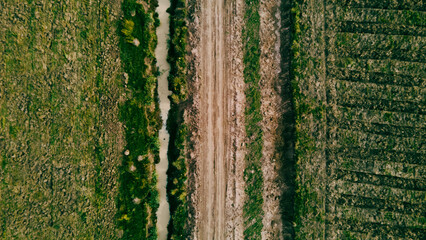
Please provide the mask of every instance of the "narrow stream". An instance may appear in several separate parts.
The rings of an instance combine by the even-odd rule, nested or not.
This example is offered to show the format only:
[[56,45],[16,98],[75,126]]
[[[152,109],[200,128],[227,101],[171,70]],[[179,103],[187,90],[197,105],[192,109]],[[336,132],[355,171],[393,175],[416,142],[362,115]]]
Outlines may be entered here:
[[169,29],[169,15],[166,11],[170,6],[170,0],[159,0],[159,6],[157,9],[161,25],[157,29],[157,34],[158,42],[155,53],[156,54],[157,62],[161,74],[158,78],[158,91],[160,103],[161,116],[163,121],[162,127],[159,133],[160,143],[160,163],[156,165],[156,169],[158,176],[158,185],[160,202],[158,211],[157,212],[157,218],[158,240],[166,240],[168,232],[167,227],[170,218],[169,205],[166,192],[168,160],[167,155],[169,140],[169,135],[166,129],[166,124],[170,107],[170,102],[168,97],[171,93],[168,89],[168,78],[170,67],[167,61]]

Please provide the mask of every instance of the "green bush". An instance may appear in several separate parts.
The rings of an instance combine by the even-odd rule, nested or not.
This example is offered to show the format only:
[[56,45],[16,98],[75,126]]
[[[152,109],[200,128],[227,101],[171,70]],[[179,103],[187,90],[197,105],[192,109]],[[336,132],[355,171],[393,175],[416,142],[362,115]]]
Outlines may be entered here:
[[170,208],[171,218],[168,228],[170,239],[187,239],[188,235],[188,230],[186,226],[188,217],[187,188],[186,190],[187,174],[186,152],[185,148],[187,139],[187,127],[183,121],[184,102],[188,99],[187,86],[187,63],[186,59],[187,35],[188,30],[186,24],[187,12],[184,0],[171,0],[171,7],[167,10],[170,14],[170,35],[168,57],[168,61],[171,67],[169,77],[169,88],[172,92],[171,101],[171,109],[169,113],[168,129],[170,136],[170,144],[168,154],[169,162],[167,191]]

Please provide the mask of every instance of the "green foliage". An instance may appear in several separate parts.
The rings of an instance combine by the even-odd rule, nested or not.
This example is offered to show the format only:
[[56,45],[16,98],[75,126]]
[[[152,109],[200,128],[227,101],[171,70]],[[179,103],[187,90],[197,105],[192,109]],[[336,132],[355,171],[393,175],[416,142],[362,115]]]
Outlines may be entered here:
[[317,192],[313,188],[315,183],[305,167],[310,165],[308,163],[317,150],[316,141],[311,134],[313,130],[309,128],[310,122],[313,120],[319,122],[324,121],[325,113],[325,106],[316,99],[311,96],[304,94],[300,86],[302,81],[310,76],[308,64],[309,58],[304,51],[303,40],[306,27],[302,26],[300,5],[304,2],[295,0],[291,9],[292,19],[291,73],[290,71],[293,93],[293,98],[295,109],[296,137],[295,150],[295,156],[297,160],[296,169],[296,185],[295,208],[295,218],[294,222],[296,235],[296,239],[306,239],[313,236],[307,236],[305,232],[301,230],[304,226],[304,220],[309,216],[315,216],[319,217],[319,221],[323,221],[320,216],[319,211],[316,204],[320,202]]
[[178,104],[186,100],[188,96],[187,95],[187,82],[186,78],[187,70],[186,52],[187,40],[187,36],[188,30],[186,24],[186,19],[188,15],[186,5],[184,0],[173,0],[171,3],[171,7],[167,10],[170,14],[170,37],[168,57],[168,61],[171,67],[169,75],[169,88],[172,92],[171,98],[173,103]]
[[169,231],[169,235],[171,239],[187,239],[188,233],[186,228],[186,224],[188,216],[187,195],[186,183],[187,181],[187,166],[184,153],[185,153],[185,144],[187,136],[187,127],[183,124],[178,127],[178,131],[173,131],[173,136],[171,133],[171,137],[174,141],[172,147],[169,151],[169,158],[170,162],[168,172],[168,183],[167,187],[169,204],[170,204],[171,218],[170,223],[168,227]]
[[423,219],[417,214],[410,214],[419,211],[419,205],[401,206],[406,202],[412,202],[416,195],[409,190],[420,191],[424,197],[424,187],[419,179],[412,177],[411,163],[419,163],[422,135],[415,133],[420,130],[420,117],[425,110],[420,106],[423,98],[419,89],[425,86],[419,80],[423,74],[424,67],[420,64],[425,58],[420,49],[422,44],[422,23],[420,19],[424,19],[424,5],[421,1],[363,0],[328,1],[320,2],[296,0],[293,4],[292,15],[293,27],[291,75],[296,114],[296,126],[297,184],[295,208],[296,215],[295,224],[296,239],[325,239],[334,235],[336,239],[399,238],[421,239],[424,231],[417,224]]
[[170,37],[169,44],[168,61],[171,67],[168,79],[169,83],[169,88],[172,92],[171,101],[171,109],[169,113],[168,121],[167,125],[170,136],[170,144],[168,154],[169,161],[167,190],[171,217],[168,228],[170,239],[187,239],[188,235],[187,223],[188,215],[187,190],[187,164],[186,160],[187,128],[183,121],[184,104],[188,97],[187,88],[187,63],[186,59],[187,35],[187,31],[186,20],[188,15],[186,5],[184,0],[171,0],[171,7],[167,10],[170,14]]
[[[155,8],[151,5],[147,12],[143,5],[131,0],[127,0],[122,3],[124,18],[120,31],[122,35],[120,43],[123,68],[128,75],[128,93],[131,97],[120,106],[121,119],[125,125],[126,150],[123,154],[123,161],[120,171],[120,190],[117,205],[118,210],[117,217],[117,223],[123,231],[122,239],[156,239],[156,212],[159,205],[156,174],[154,164],[158,161],[159,147],[158,132],[161,126],[158,103],[156,100],[157,70],[154,53],[157,40],[155,33],[156,27],[153,18]],[[140,45],[134,44],[133,39],[140,41]]]
[[134,37],[132,36],[134,28],[134,22],[130,20],[124,20],[123,23],[123,27],[121,31],[124,35],[127,42],[130,43],[134,40]]

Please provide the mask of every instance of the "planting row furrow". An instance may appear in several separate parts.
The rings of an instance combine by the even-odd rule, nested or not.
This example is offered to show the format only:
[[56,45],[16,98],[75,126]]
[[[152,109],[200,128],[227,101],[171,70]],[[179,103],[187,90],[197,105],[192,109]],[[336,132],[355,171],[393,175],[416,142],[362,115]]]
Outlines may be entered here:
[[402,202],[414,204],[423,204],[423,200],[426,196],[426,191],[410,190],[385,186],[380,186],[372,184],[365,183],[361,183],[347,182],[340,179],[336,179],[338,180],[332,181],[333,191],[335,194],[358,195],[371,198],[375,198],[385,200]]
[[341,129],[351,130],[356,131],[361,131],[366,133],[370,133],[384,136],[388,136],[390,135],[395,136],[406,137],[425,138],[426,136],[425,132],[426,128],[406,126],[393,125],[389,124],[376,123],[366,120],[362,121],[358,120],[351,120],[343,119],[339,121],[337,116],[335,119],[332,115],[330,118],[334,118],[330,122],[330,124]]
[[343,169],[338,167],[338,163],[337,165],[332,171],[330,178],[335,180],[339,179],[347,182],[358,183],[362,183],[375,185],[380,186],[385,186],[410,190],[422,191],[426,191],[426,184],[425,179],[409,179],[398,177],[392,176],[380,175],[372,173],[365,173],[365,172]]
[[425,154],[421,152],[417,152],[413,150],[404,151],[400,150],[388,149],[373,148],[370,146],[365,146],[361,147],[353,145],[353,146],[338,147],[328,148],[329,155],[334,154],[339,157],[357,158],[364,159],[368,159],[374,161],[383,161],[400,163],[407,164],[421,165],[424,163],[423,154]]
[[343,169],[346,170],[364,173],[371,174],[386,176],[403,178],[407,179],[423,181],[425,180],[424,174],[426,173],[426,167],[419,165],[403,163],[384,161],[367,159],[353,158],[333,155],[329,157],[329,161],[330,167]]
[[426,37],[426,27],[413,26],[397,25],[388,24],[382,23],[358,22],[352,21],[344,21],[339,23],[335,27],[337,32],[361,33],[381,34],[392,35],[398,35],[417,36]]
[[360,70],[348,69],[346,67],[330,66],[327,69],[327,75],[333,78],[349,81],[357,82],[362,83],[373,83],[383,85],[407,86],[414,86],[425,87],[425,76],[420,76],[416,75],[395,73],[393,72],[389,73],[377,71],[364,71]]
[[351,206],[359,208],[368,209],[374,209],[405,214],[409,214],[413,215],[415,214],[419,214],[426,211],[426,206],[424,203],[414,204],[410,203],[387,200],[375,198],[371,198],[360,195],[356,195],[342,194],[337,197],[336,203],[339,205]]
[[401,0],[397,1],[389,0],[383,0],[379,1],[375,0],[362,0],[364,1],[356,0],[344,0],[336,3],[336,5],[342,6],[342,7],[365,8],[382,9],[405,10],[409,10],[426,11],[426,6],[424,5],[422,0]]

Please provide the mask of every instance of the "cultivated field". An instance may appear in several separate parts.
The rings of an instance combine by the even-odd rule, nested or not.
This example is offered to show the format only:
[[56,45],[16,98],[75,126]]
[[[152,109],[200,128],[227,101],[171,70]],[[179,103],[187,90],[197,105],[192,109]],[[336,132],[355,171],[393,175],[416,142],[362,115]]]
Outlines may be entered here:
[[295,19],[295,41],[293,45],[294,57],[295,97],[297,115],[297,174],[296,235],[298,239],[314,238],[319,239],[425,239],[425,199],[426,195],[425,174],[425,82],[425,8],[421,1],[349,1],[324,1],[319,4],[315,1],[302,1],[294,7]]

